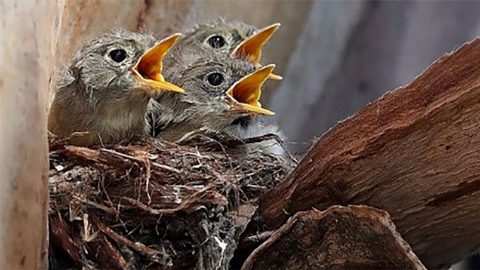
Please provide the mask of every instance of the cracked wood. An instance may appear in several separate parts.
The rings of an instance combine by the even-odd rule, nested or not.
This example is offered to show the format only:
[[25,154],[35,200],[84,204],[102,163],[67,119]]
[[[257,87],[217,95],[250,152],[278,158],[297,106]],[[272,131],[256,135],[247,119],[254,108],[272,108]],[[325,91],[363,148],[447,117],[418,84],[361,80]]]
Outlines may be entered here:
[[478,39],[464,45],[456,51],[440,58],[410,84],[387,94],[329,130],[312,148],[296,169],[285,182],[266,193],[262,198],[260,209],[261,220],[269,229],[278,227],[296,212],[312,208],[323,209],[335,204],[364,204],[388,210],[399,231],[427,267],[436,268],[448,266],[460,260],[476,249],[480,243],[480,137],[480,47]]

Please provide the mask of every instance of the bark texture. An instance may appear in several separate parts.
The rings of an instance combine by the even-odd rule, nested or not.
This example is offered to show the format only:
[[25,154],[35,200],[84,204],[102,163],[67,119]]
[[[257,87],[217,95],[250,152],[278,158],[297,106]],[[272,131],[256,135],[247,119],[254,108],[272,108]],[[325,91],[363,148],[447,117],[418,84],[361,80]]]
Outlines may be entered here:
[[47,223],[46,218],[48,193],[47,188],[48,151],[47,144],[46,115],[50,75],[52,68],[55,33],[54,29],[57,3],[53,2],[41,2],[0,0],[0,58],[2,63],[0,67],[0,231],[0,264],[3,269],[42,269],[47,267],[46,254]]
[[335,204],[364,204],[383,209],[389,212],[399,231],[427,267],[436,268],[448,266],[466,256],[477,248],[480,242],[480,179],[480,71],[480,39],[466,44],[456,51],[441,58],[410,84],[389,93],[331,129],[318,141],[287,180],[264,195],[261,202],[260,211],[262,221],[272,227],[277,227],[298,211],[311,208],[324,209]]
[[385,211],[365,206],[352,206],[346,207],[334,206],[324,211],[313,210],[297,213],[292,217],[265,242],[252,253],[243,265],[242,270],[259,269],[364,269],[426,269],[411,250],[409,246],[396,231],[393,223]]

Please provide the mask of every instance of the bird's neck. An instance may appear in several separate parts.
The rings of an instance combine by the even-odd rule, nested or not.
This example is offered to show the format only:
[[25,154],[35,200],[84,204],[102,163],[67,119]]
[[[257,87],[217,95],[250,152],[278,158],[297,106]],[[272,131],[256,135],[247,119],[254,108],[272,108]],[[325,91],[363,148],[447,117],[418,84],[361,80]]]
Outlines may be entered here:
[[165,94],[156,99],[152,104],[149,119],[151,126],[151,135],[170,141],[175,141],[181,138],[186,134],[194,132],[213,134],[223,138],[236,139],[240,139],[245,138],[250,125],[255,124],[254,119],[249,116],[241,116],[228,111],[221,107],[216,107],[211,104],[197,103],[191,100],[183,99],[184,96]]
[[58,91],[52,104],[49,116],[49,130],[53,133],[62,137],[66,137],[75,132],[88,132],[85,138],[80,140],[80,144],[91,144],[100,142],[107,143],[115,143],[133,136],[143,134],[145,126],[144,119],[149,97],[142,95],[127,95],[114,99],[99,98],[99,99],[92,98],[86,92],[74,91],[80,89],[63,88]]
[[145,116],[149,99],[147,96],[137,95],[113,100],[109,100],[104,102],[97,102],[94,115],[96,116],[95,122],[94,122],[98,129],[104,130],[105,132],[126,133],[135,133],[139,134],[143,133],[145,126]]
[[183,108],[177,106],[174,111],[165,114],[169,116],[168,121],[165,121],[161,131],[158,133],[158,137],[171,141],[175,141],[181,139],[185,134],[194,133],[199,133],[220,138],[231,139],[240,139],[245,138],[250,125],[254,123],[253,121],[248,121],[248,123],[244,125],[239,123],[235,123],[234,119],[227,116],[226,113],[217,112],[217,111],[212,112],[204,108],[195,108],[195,105],[190,105]]
[[185,134],[194,130],[200,129],[202,126],[201,115],[197,115],[199,111],[194,109],[192,105],[187,103],[182,102],[175,98],[163,98],[163,99],[156,100],[160,102],[152,102],[152,110],[149,119],[152,131],[149,133],[156,137],[160,137],[163,139],[171,141],[175,141],[179,139]]

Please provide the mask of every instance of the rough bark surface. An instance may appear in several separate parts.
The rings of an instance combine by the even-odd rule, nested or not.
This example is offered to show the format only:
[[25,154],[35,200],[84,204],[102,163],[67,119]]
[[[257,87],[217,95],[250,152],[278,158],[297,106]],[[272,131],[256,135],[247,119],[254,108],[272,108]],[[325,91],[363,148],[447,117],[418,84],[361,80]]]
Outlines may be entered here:
[[49,86],[49,77],[53,64],[53,47],[56,2],[13,1],[0,0],[0,58],[2,63],[0,67],[0,231],[0,264],[2,269],[39,269],[46,268],[47,196],[47,172],[48,164],[46,120],[47,97]]
[[410,84],[386,95],[328,131],[314,146],[287,180],[263,196],[260,208],[262,222],[273,228],[280,226],[290,216],[299,211],[311,208],[324,209],[335,204],[364,204],[383,209],[389,212],[399,231],[427,267],[437,268],[451,265],[475,250],[480,242],[480,179],[480,72],[480,40],[477,39],[463,46],[455,52],[441,58]]
[[253,252],[246,261],[241,270],[260,269],[371,269],[426,269],[411,250],[409,246],[396,231],[394,225],[385,211],[365,206],[352,206],[346,207],[334,206],[324,211],[312,210],[298,213],[293,216],[264,243]]

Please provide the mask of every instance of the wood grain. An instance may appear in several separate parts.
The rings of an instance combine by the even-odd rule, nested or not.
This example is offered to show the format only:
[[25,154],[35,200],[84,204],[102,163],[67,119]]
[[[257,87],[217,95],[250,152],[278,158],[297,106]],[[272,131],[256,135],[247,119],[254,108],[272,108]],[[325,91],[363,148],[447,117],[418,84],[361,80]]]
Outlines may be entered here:
[[0,67],[0,218],[0,264],[3,269],[47,269],[46,257],[47,219],[46,219],[48,191],[47,186],[48,152],[47,143],[46,116],[50,75],[53,68],[56,11],[58,7],[57,2],[12,1],[0,0],[0,57],[2,63]]
[[476,249],[480,243],[480,135],[480,42],[478,39],[464,45],[454,53],[443,56],[410,84],[387,94],[329,130],[313,147],[295,170],[284,183],[269,191],[262,197],[260,209],[261,220],[271,228],[279,227],[289,216],[312,207],[323,209],[335,204],[364,204],[387,210],[403,236],[426,266],[435,268],[448,266],[460,260]]
[[241,270],[258,269],[288,269],[292,270],[299,269],[373,269],[426,269],[412,251],[409,246],[396,231],[395,227],[388,214],[384,211],[364,206],[351,206],[347,207],[333,206],[324,211],[313,210],[297,213],[292,217],[265,242],[250,255]]

